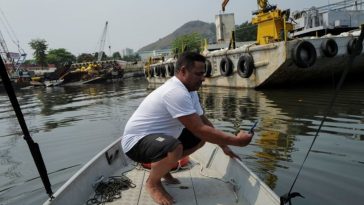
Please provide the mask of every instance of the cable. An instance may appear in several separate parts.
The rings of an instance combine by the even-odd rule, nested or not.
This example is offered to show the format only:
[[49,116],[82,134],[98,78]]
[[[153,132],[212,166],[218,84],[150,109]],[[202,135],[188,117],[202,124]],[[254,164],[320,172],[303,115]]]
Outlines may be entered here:
[[313,146],[324,123],[328,115],[331,111],[335,103],[338,94],[344,82],[348,72],[352,67],[353,62],[356,56],[360,54],[361,50],[360,48],[362,45],[364,37],[364,24],[362,25],[361,26],[361,32],[359,37],[357,41],[356,42],[354,51],[349,57],[348,65],[344,70],[336,88],[333,95],[329,105],[326,110],[324,115],[317,130],[313,140],[305,157],[293,182],[290,188],[288,193],[280,197],[281,201],[281,205],[288,203],[291,204],[291,199],[297,196],[299,196],[303,197],[302,195],[296,192],[292,192],[292,190],[304,165]]

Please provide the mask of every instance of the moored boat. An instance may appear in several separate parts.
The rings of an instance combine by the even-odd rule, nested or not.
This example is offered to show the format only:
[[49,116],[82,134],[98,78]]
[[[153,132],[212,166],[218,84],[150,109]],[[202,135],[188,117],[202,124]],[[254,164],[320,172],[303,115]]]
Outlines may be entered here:
[[[287,84],[303,85],[332,79],[333,76],[340,75],[349,64],[349,56],[353,53],[360,31],[359,24],[364,17],[364,10],[348,11],[340,7],[332,10],[322,9],[316,11],[317,15],[311,15],[308,11],[302,12],[298,18],[296,14],[297,25],[287,21],[290,10],[281,11],[274,6],[262,4],[251,22],[257,25],[257,41],[252,43],[246,43],[238,47],[231,46],[236,42],[232,38],[230,46],[219,50],[210,51],[206,49],[203,53],[207,59],[204,86],[219,86],[237,88],[256,88]],[[174,74],[175,58],[170,60],[148,65],[145,70],[147,80],[152,84],[161,84]],[[364,57],[361,44],[356,52],[360,53],[352,64],[349,73],[353,75],[363,74]],[[225,20],[225,13],[216,16],[217,34],[221,34],[221,24],[227,25],[235,23],[229,23],[230,19]],[[356,13],[351,17],[351,24],[345,24],[346,20],[341,16],[345,13]],[[357,1],[344,1],[349,5],[356,5]],[[319,22],[308,27],[300,24],[308,25],[308,22]],[[224,8],[228,1],[224,1]],[[312,36],[313,30],[316,35]]]
[[97,83],[102,83],[112,79],[119,79],[123,78],[124,73],[124,69],[123,65],[126,64],[122,61],[116,60],[110,60],[106,61],[99,61],[91,62],[75,63],[67,65],[65,67],[55,71],[53,76],[43,82],[47,87],[51,86],[64,85],[77,85]]

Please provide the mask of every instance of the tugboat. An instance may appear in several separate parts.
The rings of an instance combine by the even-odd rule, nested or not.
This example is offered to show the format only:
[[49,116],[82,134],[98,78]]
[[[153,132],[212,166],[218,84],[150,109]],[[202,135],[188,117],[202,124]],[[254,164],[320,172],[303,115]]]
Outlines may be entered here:
[[[217,40],[230,45],[220,50],[209,51],[207,46],[203,53],[207,57],[204,86],[219,86],[235,88],[255,88],[268,87],[285,84],[303,85],[330,79],[336,75],[340,75],[344,68],[348,66],[348,57],[354,50],[360,31],[360,23],[364,17],[364,11],[357,8],[363,3],[352,0],[329,5],[296,12],[290,18],[290,10],[280,10],[274,5],[270,5],[267,0],[258,0],[260,10],[253,12],[252,24],[257,25],[257,37],[256,42],[246,42],[237,48],[234,36],[235,25],[233,14],[220,14],[216,16]],[[150,84],[160,84],[165,82],[167,78],[174,75],[173,69],[175,65],[176,59],[171,59],[159,63],[151,64],[145,67],[146,77]],[[355,75],[363,73],[364,57],[362,53],[362,45],[360,45],[360,54],[353,63],[352,68],[349,73]],[[225,0],[222,4],[222,11],[230,0]]]

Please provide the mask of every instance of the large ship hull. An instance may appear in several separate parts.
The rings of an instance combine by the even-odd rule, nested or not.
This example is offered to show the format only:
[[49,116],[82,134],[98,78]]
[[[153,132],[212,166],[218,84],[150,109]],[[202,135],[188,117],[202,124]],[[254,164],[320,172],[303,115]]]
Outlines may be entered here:
[[[217,86],[237,88],[253,88],[268,87],[277,85],[294,84],[298,85],[315,83],[330,79],[334,76],[339,76],[345,69],[349,69],[350,74],[356,74],[363,73],[364,69],[364,56],[361,48],[359,55],[355,57],[354,61],[350,62],[350,53],[354,50],[353,42],[359,34],[357,31],[356,34],[350,33],[346,33],[346,35],[315,38],[296,39],[284,42],[284,41],[262,45],[258,45],[252,44],[229,50],[227,49],[205,53],[208,63],[206,64],[211,64],[211,73],[208,67],[204,85],[209,86]],[[157,63],[145,68],[146,77],[151,84],[159,84],[163,83],[171,76],[173,76],[170,67],[175,66],[175,60],[167,62]]]

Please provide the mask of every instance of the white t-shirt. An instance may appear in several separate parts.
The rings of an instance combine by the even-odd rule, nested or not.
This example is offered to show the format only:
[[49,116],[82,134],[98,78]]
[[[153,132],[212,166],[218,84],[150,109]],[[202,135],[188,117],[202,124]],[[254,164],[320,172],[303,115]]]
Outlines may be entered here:
[[175,77],[173,77],[166,82],[147,96],[139,106],[128,121],[126,125],[122,139],[123,152],[127,152],[141,139],[147,135],[152,134],[162,134],[178,138],[180,135],[184,126],[177,118],[195,113],[199,115],[203,115],[203,111],[199,101],[198,95],[196,91],[189,92],[180,80]]

